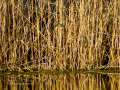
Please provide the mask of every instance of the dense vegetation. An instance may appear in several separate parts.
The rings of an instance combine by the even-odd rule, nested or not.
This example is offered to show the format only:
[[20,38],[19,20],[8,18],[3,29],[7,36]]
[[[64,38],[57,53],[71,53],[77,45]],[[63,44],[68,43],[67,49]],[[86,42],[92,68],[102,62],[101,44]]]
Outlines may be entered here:
[[[0,8],[0,71],[37,71],[46,70],[55,71],[53,70],[62,71],[68,71],[85,70],[108,69],[119,69],[120,65],[120,0],[0,0],[1,5]],[[59,27],[58,24],[59,22],[65,26],[64,28]]]

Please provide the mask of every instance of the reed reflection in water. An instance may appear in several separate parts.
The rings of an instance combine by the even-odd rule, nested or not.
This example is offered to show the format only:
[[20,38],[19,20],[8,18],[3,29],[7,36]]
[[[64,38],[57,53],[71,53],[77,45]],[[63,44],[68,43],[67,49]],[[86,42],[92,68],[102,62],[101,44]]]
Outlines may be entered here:
[[63,74],[35,74],[31,73],[29,74],[24,74],[12,75],[0,75],[0,90],[120,90],[120,73],[116,73],[98,74],[83,74],[79,73]]

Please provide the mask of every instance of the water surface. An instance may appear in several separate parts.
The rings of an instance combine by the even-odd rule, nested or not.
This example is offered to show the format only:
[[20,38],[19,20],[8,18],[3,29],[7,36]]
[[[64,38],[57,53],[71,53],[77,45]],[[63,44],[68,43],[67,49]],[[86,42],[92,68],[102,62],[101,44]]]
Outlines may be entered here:
[[120,90],[120,73],[118,72],[100,72],[94,73],[96,72],[90,72],[86,71],[82,73],[76,72],[72,73],[46,73],[48,72],[42,73],[36,73],[38,72],[30,73],[0,73],[0,90]]

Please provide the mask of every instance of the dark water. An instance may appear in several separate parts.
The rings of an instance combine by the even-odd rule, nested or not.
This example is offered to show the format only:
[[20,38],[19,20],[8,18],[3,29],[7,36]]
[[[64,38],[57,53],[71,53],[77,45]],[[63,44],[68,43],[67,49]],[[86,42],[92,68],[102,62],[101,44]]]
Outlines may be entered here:
[[95,73],[91,72],[77,73],[44,73],[12,73],[1,73],[0,71],[0,90],[120,90],[120,73],[115,72],[113,73],[103,72]]

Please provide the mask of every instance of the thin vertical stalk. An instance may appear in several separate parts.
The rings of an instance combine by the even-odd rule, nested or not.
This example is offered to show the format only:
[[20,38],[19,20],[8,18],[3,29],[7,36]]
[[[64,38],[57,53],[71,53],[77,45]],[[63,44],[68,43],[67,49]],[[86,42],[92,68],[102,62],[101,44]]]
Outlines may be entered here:
[[[79,59],[78,57],[79,61],[78,59],[78,64],[81,70],[82,66],[82,63],[80,63],[82,59],[82,53],[83,55],[82,50],[82,44],[81,46],[82,43],[82,39],[79,38],[82,38],[81,32],[82,30],[82,19],[83,15],[82,8],[82,1],[80,0],[79,5],[80,3],[79,11],[80,9],[79,13],[80,19],[80,24],[78,38],[78,46],[79,46],[81,47],[78,47],[78,53],[79,57],[78,55]],[[80,43],[81,41],[81,45]]]
[[[69,53],[70,57],[69,63],[70,63],[69,69],[72,69],[72,62],[71,64],[72,59],[71,52],[72,54],[71,49],[71,39],[69,38],[73,37],[71,35],[72,26],[72,22],[71,18],[72,20],[71,13],[72,9],[71,8],[72,4],[70,2],[71,2],[73,1],[71,0],[69,0],[69,2],[70,3],[69,7],[69,15],[70,25],[68,29],[69,34],[68,38],[69,42],[69,46],[68,46],[70,54]],[[70,40],[69,41],[69,39],[70,39]]]
[[[120,0],[118,0],[118,4],[117,2],[118,6],[117,14],[118,22],[118,31],[120,31]],[[118,41],[119,39],[118,46],[118,56],[120,56],[120,35],[118,33]],[[119,67],[120,65],[120,57],[119,59]],[[119,82],[120,82],[120,81],[119,80]]]
[[[1,29],[0,32],[0,43],[1,49],[0,47],[1,52],[0,50],[0,56],[2,55],[2,51],[1,53],[2,49],[2,42],[1,44],[2,40],[2,22],[1,24],[2,20],[2,16],[1,12],[2,14],[1,8],[2,10],[2,1],[0,0],[1,5],[0,6],[0,25]],[[0,63],[1,61],[2,63],[2,57],[0,57]],[[1,62],[0,65],[0,71],[1,69],[2,64]]]
[[[39,52],[40,52],[40,56],[41,58],[40,59],[42,59],[42,63],[41,63],[43,65],[43,52],[44,51],[42,47],[42,44],[44,44],[42,43],[42,35],[40,35],[40,51]],[[40,10],[41,16],[40,18],[41,18],[41,22],[43,18],[43,4],[42,4],[43,3],[42,0],[41,0],[41,2],[40,2],[40,8],[42,9]],[[41,28],[40,31],[42,31],[43,28],[42,28],[42,21],[40,27]],[[37,27],[37,30],[38,30],[38,27]],[[38,19],[37,19],[38,20]],[[38,22],[38,21],[37,22]],[[37,23],[38,24],[38,23]]]
[[[101,8],[100,11],[100,18],[99,16],[100,22],[100,32],[103,32],[102,31],[103,27],[102,26],[102,13],[103,5],[103,1],[102,0],[99,2],[101,7],[99,8]],[[102,34],[100,33],[99,36],[101,40],[99,41],[102,41]],[[101,65],[101,59],[100,60],[100,67]],[[101,55],[99,51],[100,57],[102,56]]]
[[[36,9],[37,21],[37,38],[38,36],[37,44],[38,48],[37,46],[38,52],[38,59],[39,57],[40,58],[41,54],[40,43],[39,28],[40,26],[39,27],[39,23],[38,10],[36,5]],[[39,59],[38,60],[38,72],[40,69],[40,59]]]
[[[58,47],[59,43],[58,33],[59,31],[58,30],[58,26],[56,29],[56,36],[55,34],[56,38],[56,48],[57,46],[56,51],[56,55],[57,53],[56,57],[57,61],[56,59],[56,66],[57,64],[56,68],[56,70],[59,62],[59,52],[58,54],[59,50],[59,45]],[[56,3],[56,23],[60,22],[59,21],[58,18],[58,14],[57,13],[59,9],[58,6],[59,0],[57,0]]]
[[91,14],[89,13],[91,13],[90,6],[90,1],[89,4],[89,8],[88,21],[88,44],[89,50],[88,48],[89,52],[89,55],[87,59],[88,59],[89,65],[87,66],[90,66],[91,56],[91,45],[90,42],[91,44],[90,35],[90,30],[91,32],[90,25],[91,27],[90,22],[90,18]]
[[36,65],[36,61],[34,61],[34,56],[33,55],[34,51],[33,53],[34,49],[34,42],[33,44],[34,38],[34,29],[35,31],[34,26],[34,21],[33,23],[34,16],[33,18],[34,12],[33,14],[34,10],[33,11],[34,5],[33,7],[34,3],[34,0],[31,1],[32,6],[31,4],[32,17],[31,15],[32,18],[31,23],[32,21],[32,25],[31,38],[31,44],[32,42],[31,47],[31,60],[35,62],[33,62],[33,67],[37,66]]
[[6,1],[4,1],[3,8],[4,12],[3,17],[3,24],[2,33],[3,37],[2,35],[3,40],[2,38],[3,44],[3,50],[4,52],[3,51],[4,55],[4,64],[6,64],[7,63],[5,50],[6,40],[6,26],[5,28],[6,24],[6,19],[5,21],[6,17]]
[[[59,63],[61,68],[61,60],[62,62],[61,57],[62,57],[61,54],[62,56],[61,52],[62,48],[61,50],[62,46],[61,48],[62,42],[62,40],[61,42],[62,38],[62,28],[57,29],[59,30]],[[62,2],[63,4],[62,0],[59,0],[59,6],[60,18],[59,22],[62,23],[62,4],[63,6]]]
[[48,1],[48,25],[47,29],[48,37],[48,54],[49,60],[48,58],[49,64],[49,71],[51,67],[51,45],[50,32],[50,23],[51,23],[50,19],[51,21],[50,17],[51,15],[50,14],[51,10],[50,7],[51,9],[50,5],[50,1]]

